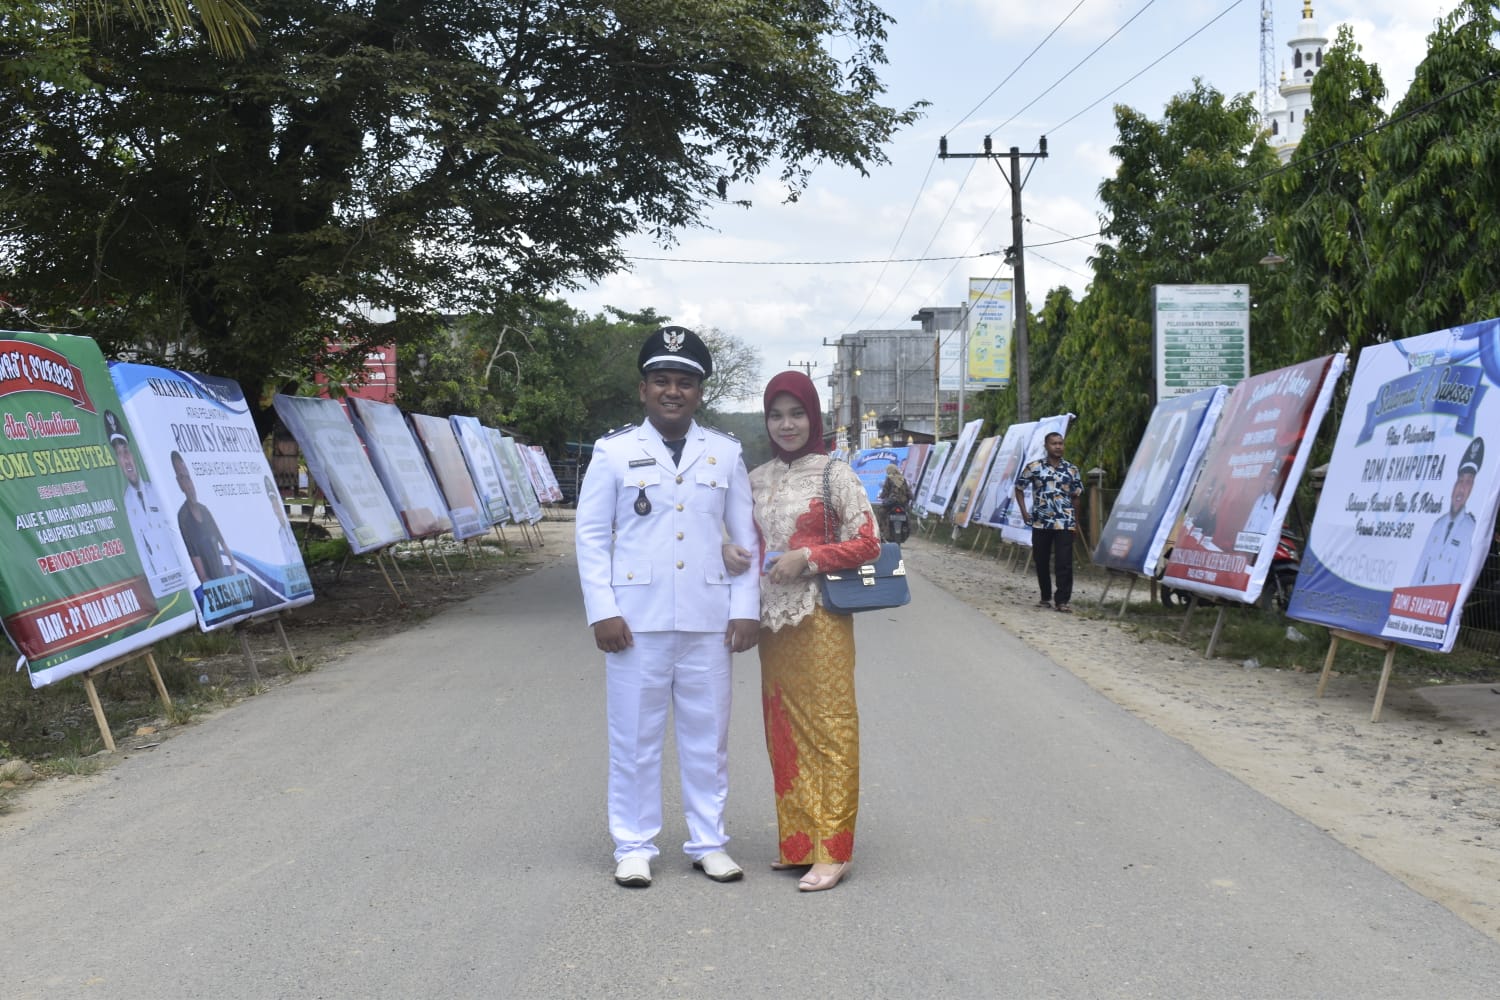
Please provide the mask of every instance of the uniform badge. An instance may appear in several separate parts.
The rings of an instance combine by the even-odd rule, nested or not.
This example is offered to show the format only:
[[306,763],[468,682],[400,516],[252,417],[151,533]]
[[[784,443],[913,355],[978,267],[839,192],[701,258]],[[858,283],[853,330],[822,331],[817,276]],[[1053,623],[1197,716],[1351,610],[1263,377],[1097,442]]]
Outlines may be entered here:
[[683,332],[680,328],[672,327],[663,328],[663,340],[665,348],[669,351],[673,352],[677,352],[681,350],[684,344]]
[[641,516],[648,516],[652,509],[652,505],[643,487],[641,487],[637,498],[634,502],[633,507],[636,513]]

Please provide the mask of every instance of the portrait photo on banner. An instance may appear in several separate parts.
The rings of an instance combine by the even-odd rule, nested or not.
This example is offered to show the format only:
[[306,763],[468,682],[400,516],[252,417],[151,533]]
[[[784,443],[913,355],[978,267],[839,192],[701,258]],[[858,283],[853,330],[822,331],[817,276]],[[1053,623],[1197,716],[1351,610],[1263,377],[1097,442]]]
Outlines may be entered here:
[[240,386],[232,380],[146,365],[113,363],[109,370],[128,421],[138,430],[134,445],[154,482],[172,484],[157,491],[173,530],[165,533],[190,580],[200,625],[206,631],[312,601],[311,582],[263,444]]
[[1500,493],[1500,333],[1500,320],[1493,319],[1393,342],[1366,346],[1361,353],[1288,613],[1298,619],[1423,648],[1452,651],[1478,577],[1495,545],[1496,511]]
[[1110,512],[1093,555],[1095,565],[1149,577],[1155,574],[1169,537],[1177,523],[1228,394],[1228,387],[1219,386],[1161,401],[1156,405]]

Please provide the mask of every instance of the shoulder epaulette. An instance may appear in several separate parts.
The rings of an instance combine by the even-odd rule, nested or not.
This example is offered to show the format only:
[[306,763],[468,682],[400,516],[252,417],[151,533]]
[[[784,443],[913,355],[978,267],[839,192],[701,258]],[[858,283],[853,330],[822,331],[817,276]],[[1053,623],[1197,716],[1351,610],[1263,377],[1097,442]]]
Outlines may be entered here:
[[608,440],[617,437],[635,429],[634,423],[627,423],[618,429],[603,436],[600,440]]
[[738,438],[733,433],[709,426],[705,425],[701,425],[705,431],[727,438],[738,443]]

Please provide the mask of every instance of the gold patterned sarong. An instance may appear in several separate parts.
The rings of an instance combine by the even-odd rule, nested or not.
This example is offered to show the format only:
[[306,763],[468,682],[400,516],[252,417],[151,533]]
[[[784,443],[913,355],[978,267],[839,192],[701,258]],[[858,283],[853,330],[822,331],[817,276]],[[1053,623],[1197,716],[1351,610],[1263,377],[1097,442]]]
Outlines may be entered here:
[[759,644],[765,731],[777,803],[781,862],[791,864],[837,863],[851,860],[859,794],[859,734],[854,679],[855,651],[852,616],[833,614],[818,606],[801,622],[773,631],[762,628]]

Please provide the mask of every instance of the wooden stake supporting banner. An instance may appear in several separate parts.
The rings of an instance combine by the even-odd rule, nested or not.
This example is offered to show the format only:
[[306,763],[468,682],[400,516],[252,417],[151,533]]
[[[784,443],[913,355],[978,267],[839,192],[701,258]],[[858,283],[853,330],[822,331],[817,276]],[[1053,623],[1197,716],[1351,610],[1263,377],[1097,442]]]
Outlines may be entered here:
[[1198,604],[1198,598],[1196,593],[1191,593],[1188,602],[1187,607],[1184,613],[1182,624],[1179,631],[1179,640],[1185,639],[1192,613]]
[[1330,628],[1330,643],[1316,691],[1316,697],[1322,698],[1331,671],[1338,645],[1341,640],[1384,650],[1385,657],[1370,720],[1373,724],[1379,721],[1388,684],[1393,669],[1395,651],[1398,644],[1393,641],[1373,637],[1336,628]]
[[271,616],[277,633],[281,641],[290,665],[296,666],[296,658],[282,624],[280,612]]
[[252,684],[259,684],[260,680],[257,665],[250,649],[245,629],[246,622],[239,622],[233,627],[238,638],[242,653],[242,656],[246,663],[250,673]]
[[170,713],[173,705],[155,661],[152,648],[148,647],[96,666],[82,674],[85,692],[105,746],[110,753],[116,752],[116,746],[94,682],[94,677],[105,673],[113,668],[139,658],[146,660],[148,670],[165,710]]
[[1127,609],[1133,590],[1138,578],[1135,574],[1130,574],[1127,590],[1122,600],[1120,609],[1118,613],[1117,617],[1123,618]]
[[1113,585],[1116,575],[1116,571],[1108,570],[1106,577],[1106,582],[1098,600],[1097,606],[1102,608]]
[[987,552],[993,537],[993,532],[983,532],[983,546],[979,553],[982,557]]
[[380,549],[372,553],[377,566],[379,568],[386,583],[396,600],[399,606],[406,606],[406,602],[396,588],[389,574],[386,569]]
[[412,593],[411,587],[404,574],[400,566],[400,561],[396,557],[396,548],[393,544],[387,551],[388,559],[391,568],[402,587],[406,590],[408,594]]
[[1206,658],[1213,658],[1218,641],[1221,636],[1228,609],[1228,605],[1220,605],[1205,653]]

